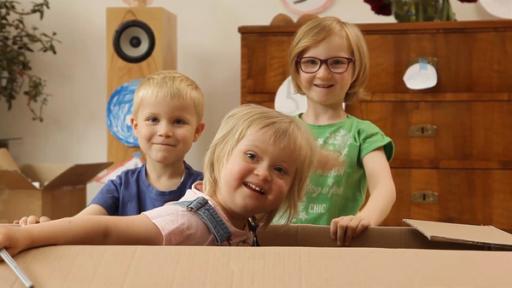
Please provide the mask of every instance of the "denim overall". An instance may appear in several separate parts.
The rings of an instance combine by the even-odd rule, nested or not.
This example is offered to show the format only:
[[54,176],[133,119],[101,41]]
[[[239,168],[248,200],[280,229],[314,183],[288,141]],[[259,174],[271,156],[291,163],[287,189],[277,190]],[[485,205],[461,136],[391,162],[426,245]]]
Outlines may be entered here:
[[[199,197],[190,201],[180,201],[173,203],[186,208],[188,211],[195,212],[198,216],[205,224],[214,237],[218,246],[225,245],[230,245],[231,232],[223,220],[218,214],[211,204],[210,205],[205,197]],[[253,237],[252,246],[259,246],[258,240],[256,236],[256,231],[258,227],[252,216],[248,221],[248,227],[251,232]]]

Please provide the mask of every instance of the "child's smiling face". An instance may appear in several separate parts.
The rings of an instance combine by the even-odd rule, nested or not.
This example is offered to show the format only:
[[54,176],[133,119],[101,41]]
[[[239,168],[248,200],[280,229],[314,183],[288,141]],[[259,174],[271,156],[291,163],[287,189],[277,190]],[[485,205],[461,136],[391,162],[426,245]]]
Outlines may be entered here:
[[234,149],[222,168],[217,189],[216,197],[222,209],[235,226],[241,228],[245,225],[248,217],[259,214],[277,210],[285,198],[290,189],[296,170],[296,156],[284,147],[269,142],[270,136],[268,132],[251,129]]
[[[350,63],[347,72],[339,73],[332,73],[324,63],[317,72],[308,74],[299,70],[299,80],[301,88],[307,96],[308,101],[308,105],[314,105],[340,107],[351,84],[353,76],[354,64]],[[338,35],[332,35],[320,43],[306,51],[303,57],[313,57],[321,59],[325,59],[333,57],[345,57],[352,58],[347,42],[344,38]]]
[[132,120],[132,124],[134,132],[138,139],[139,145],[147,160],[163,164],[169,164],[182,162],[185,155],[202,132],[204,124],[198,122],[193,104],[189,101],[179,101],[168,99],[164,97],[149,97],[141,102],[138,112]]

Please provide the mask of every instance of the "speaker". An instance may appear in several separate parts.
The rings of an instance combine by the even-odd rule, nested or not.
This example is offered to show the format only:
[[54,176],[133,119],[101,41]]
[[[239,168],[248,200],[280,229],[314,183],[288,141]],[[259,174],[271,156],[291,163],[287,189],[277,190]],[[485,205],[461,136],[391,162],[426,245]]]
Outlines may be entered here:
[[[176,16],[162,7],[151,7],[139,6],[137,7],[115,7],[107,8],[106,14],[107,20],[107,102],[114,91],[124,84],[143,78],[152,73],[162,70],[175,70],[177,66],[177,36]],[[114,137],[108,132],[107,153],[108,160],[117,163],[129,160],[138,149],[129,147]]]
[[150,57],[155,47],[155,37],[151,28],[145,23],[139,20],[132,20],[124,23],[116,30],[113,41],[114,49],[117,55],[123,60],[130,63],[139,63]]

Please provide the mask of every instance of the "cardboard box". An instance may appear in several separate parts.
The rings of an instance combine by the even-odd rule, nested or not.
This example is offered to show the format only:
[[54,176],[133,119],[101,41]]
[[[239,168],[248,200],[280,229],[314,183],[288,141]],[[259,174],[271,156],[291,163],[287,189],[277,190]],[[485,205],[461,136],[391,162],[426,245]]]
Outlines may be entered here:
[[[151,246],[56,246],[33,249],[19,254],[15,259],[37,288],[50,287],[203,287],[253,287],[257,288],[270,287],[408,287],[512,287],[512,251],[459,250],[439,249],[423,249],[428,241],[416,228],[404,227],[377,227],[368,229],[355,243],[358,247],[229,247]],[[300,225],[272,227],[259,239],[267,245],[290,244],[334,245],[328,235],[328,227]],[[500,245],[510,243],[512,235],[483,227],[448,226],[449,230],[455,229],[464,234],[469,228],[471,237],[477,235],[477,243],[485,238],[484,234],[492,230]],[[4,264],[0,263],[0,287],[22,287],[15,274]],[[457,248],[487,249],[485,245],[452,243]],[[419,223],[419,229],[430,226],[427,230],[437,233],[439,226],[429,223]],[[393,248],[377,248],[373,247],[397,247]]]
[[2,148],[0,152],[0,223],[12,223],[12,221],[28,215],[44,215],[54,219],[75,215],[86,206],[86,183],[102,170],[112,163],[101,163],[66,165],[59,165],[29,164],[21,166],[17,165],[7,150]]
[[[403,221],[412,227],[372,227],[351,242],[350,247],[358,247],[424,249],[445,249],[468,250],[512,250],[512,235],[506,232],[489,225],[485,226],[449,223],[404,219]],[[263,246],[293,246],[316,247],[338,247],[336,241],[329,238],[329,227],[325,226],[305,225],[275,225],[270,227],[258,237]]]

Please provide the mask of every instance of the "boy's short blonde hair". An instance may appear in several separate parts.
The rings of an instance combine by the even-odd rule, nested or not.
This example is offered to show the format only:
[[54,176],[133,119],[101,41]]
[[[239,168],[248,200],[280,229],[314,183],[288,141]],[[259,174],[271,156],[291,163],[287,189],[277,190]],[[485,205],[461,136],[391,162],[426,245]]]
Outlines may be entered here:
[[[205,158],[204,167],[204,189],[206,194],[215,195],[222,169],[236,147],[250,130],[264,131],[270,134],[270,139],[261,139],[261,141],[280,149],[286,149],[296,156],[297,166],[290,188],[285,199],[278,210],[286,216],[287,223],[291,221],[298,209],[298,204],[303,198],[306,184],[316,156],[316,145],[310,133],[300,120],[262,106],[245,104],[229,112],[224,118],[210,146]],[[271,222],[277,211],[271,211],[263,215],[256,215],[259,221],[266,227]]]
[[299,82],[299,72],[297,62],[309,49],[317,45],[329,37],[338,34],[342,36],[348,44],[349,52],[353,58],[354,72],[352,83],[348,90],[344,101],[348,103],[362,94],[368,78],[369,64],[369,59],[367,46],[363,35],[359,28],[353,24],[344,22],[335,17],[322,17],[313,19],[302,26],[296,33],[290,48],[288,61],[289,69],[294,87],[298,93],[304,94]]
[[198,85],[191,79],[185,75],[175,71],[168,70],[166,71],[160,71],[149,75],[143,79],[137,88],[134,95],[133,112],[133,116],[136,117],[143,99],[165,97],[172,100],[179,101],[191,101],[195,110],[198,122],[201,122],[203,118],[204,108],[204,97],[202,92]]

